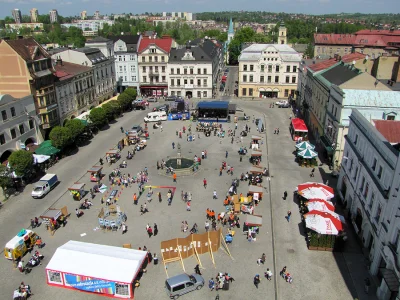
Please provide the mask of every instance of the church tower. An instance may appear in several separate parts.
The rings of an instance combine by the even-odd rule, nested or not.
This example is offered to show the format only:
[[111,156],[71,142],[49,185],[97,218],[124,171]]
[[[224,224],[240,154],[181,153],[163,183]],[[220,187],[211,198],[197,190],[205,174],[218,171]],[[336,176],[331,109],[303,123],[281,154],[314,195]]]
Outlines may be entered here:
[[278,40],[278,44],[287,44],[287,29],[284,24],[282,21],[279,27]]
[[234,28],[232,20],[232,17],[230,20],[228,31],[228,43],[230,43],[234,37]]

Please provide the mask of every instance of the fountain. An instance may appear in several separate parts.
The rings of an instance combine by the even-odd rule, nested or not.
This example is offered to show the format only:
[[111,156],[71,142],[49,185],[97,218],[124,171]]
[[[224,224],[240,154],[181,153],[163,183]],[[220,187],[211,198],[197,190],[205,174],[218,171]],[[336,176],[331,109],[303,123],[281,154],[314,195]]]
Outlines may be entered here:
[[185,175],[192,174],[196,171],[198,170],[198,166],[196,166],[193,159],[186,158],[182,157],[181,146],[178,142],[177,147],[177,156],[174,158],[168,158],[166,161],[166,166],[168,167],[172,167],[177,175]]

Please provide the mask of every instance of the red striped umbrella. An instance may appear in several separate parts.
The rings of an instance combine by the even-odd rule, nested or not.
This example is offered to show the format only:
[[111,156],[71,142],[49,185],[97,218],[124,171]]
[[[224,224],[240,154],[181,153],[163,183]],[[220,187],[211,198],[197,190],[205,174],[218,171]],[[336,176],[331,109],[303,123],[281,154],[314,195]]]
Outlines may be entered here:
[[343,224],[344,218],[341,216],[333,212],[326,212],[315,210],[313,210],[308,213],[304,215],[306,224],[306,227],[317,232],[318,233],[323,234],[334,235],[338,235],[339,232],[343,230]]

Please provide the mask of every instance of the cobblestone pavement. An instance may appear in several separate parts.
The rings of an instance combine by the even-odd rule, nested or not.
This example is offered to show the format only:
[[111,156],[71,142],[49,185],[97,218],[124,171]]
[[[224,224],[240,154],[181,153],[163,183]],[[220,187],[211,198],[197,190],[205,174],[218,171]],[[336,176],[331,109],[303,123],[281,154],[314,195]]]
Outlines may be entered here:
[[[25,192],[6,204],[0,212],[0,241],[4,244],[29,222],[30,218],[41,213],[51,206],[59,208],[66,205],[72,214],[66,226],[51,236],[41,227],[36,230],[47,244],[41,252],[46,256],[42,265],[37,267],[28,275],[22,275],[5,259],[0,260],[2,294],[9,297],[22,280],[31,285],[34,293],[42,299],[95,299],[96,295],[47,286],[44,269],[57,247],[69,240],[73,240],[118,246],[130,242],[134,248],[145,246],[160,257],[160,241],[178,237],[184,237],[188,234],[180,232],[180,223],[186,220],[191,227],[195,222],[199,225],[200,233],[204,232],[205,212],[207,208],[220,212],[225,211],[222,202],[232,180],[250,168],[250,164],[246,158],[240,163],[237,151],[242,144],[238,138],[232,145],[229,138],[206,137],[201,134],[193,143],[178,139],[175,132],[178,127],[188,126],[190,122],[164,122],[163,131],[151,130],[147,148],[139,153],[129,162],[125,172],[135,174],[147,166],[149,170],[151,186],[176,186],[177,192],[170,207],[166,202],[166,190],[161,190],[164,202],[160,203],[155,199],[147,205],[150,212],[140,216],[139,207],[133,205],[132,196],[137,190],[136,186],[122,190],[119,202],[121,209],[127,213],[128,232],[123,235],[119,232],[106,232],[95,230],[101,205],[99,195],[94,200],[95,205],[78,220],[73,212],[78,205],[66,191],[73,182],[80,181],[92,187],[86,170],[97,162],[107,149],[112,148],[121,135],[119,127],[126,128],[142,121],[146,112],[130,112],[120,119],[107,130],[95,137],[90,144],[80,149],[76,155],[62,160],[48,172],[56,172],[61,180],[60,185],[43,199],[31,199],[29,186]],[[284,191],[292,192],[297,184],[308,181],[309,170],[301,168],[294,162],[294,143],[291,139],[288,128],[290,111],[286,109],[270,109],[267,101],[236,101],[248,115],[263,119],[266,124],[266,133],[264,137],[262,165],[269,167],[272,177],[270,182],[265,181],[264,199],[256,209],[255,213],[263,216],[263,224],[256,242],[249,243],[239,229],[230,248],[233,260],[221,250],[214,254],[215,268],[212,263],[209,255],[203,254],[200,258],[204,268],[202,272],[206,282],[218,272],[229,272],[235,279],[228,291],[219,291],[220,299],[311,299],[351,299],[355,297],[352,276],[349,275],[343,255],[308,250],[300,229],[300,216],[291,196],[286,200],[281,199]],[[206,148],[209,157],[204,161],[198,174],[179,178],[176,184],[167,176],[159,175],[156,169],[156,161],[177,155],[172,148],[172,142],[181,144],[183,157],[191,158]],[[151,265],[141,281],[141,286],[135,293],[135,299],[168,299],[163,285],[167,276],[162,263],[157,266]],[[181,299],[215,299],[217,293],[204,288],[186,295]],[[263,274],[269,267],[274,274],[272,282],[262,279],[259,289],[255,288],[252,281],[255,274]],[[234,175],[219,176],[219,169],[227,150],[229,154],[227,161],[234,169]],[[192,210],[188,212],[180,197],[181,190],[193,193]],[[294,278],[293,284],[289,284],[279,277],[279,271],[285,265]],[[172,276],[183,272],[180,263],[172,263],[167,266],[168,275]],[[157,236],[149,238],[145,229],[147,223],[151,225],[157,223],[159,231]],[[196,262],[194,258],[184,260],[185,271],[192,272]],[[257,266],[256,262],[263,252],[267,258],[264,266]],[[241,182],[237,192],[247,193],[247,185]],[[294,212],[289,223],[284,218],[288,209]],[[104,166],[104,172],[108,175],[114,166]],[[220,197],[216,200],[211,199],[214,188]],[[256,133],[256,126],[250,120],[251,133]],[[206,190],[201,183],[204,177],[209,182]],[[243,139],[243,145],[248,146],[250,142],[249,136]],[[280,126],[280,135],[274,135],[272,130]],[[315,181],[322,181],[321,174],[316,174]],[[233,124],[224,124],[225,128],[233,128]],[[239,121],[239,129],[244,125],[244,121]],[[146,200],[142,196],[139,205]],[[126,156],[126,147],[122,156]]]

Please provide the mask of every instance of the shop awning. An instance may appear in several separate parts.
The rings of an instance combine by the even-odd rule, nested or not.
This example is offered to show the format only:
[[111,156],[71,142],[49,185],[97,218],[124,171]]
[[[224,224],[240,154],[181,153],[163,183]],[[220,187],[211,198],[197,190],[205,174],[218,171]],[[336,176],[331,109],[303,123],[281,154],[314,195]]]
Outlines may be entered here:
[[43,142],[39,145],[39,146],[35,151],[36,154],[41,155],[46,155],[50,156],[58,153],[61,150],[53,146],[51,140],[47,140]]
[[304,120],[298,118],[294,118],[291,123],[293,127],[294,131],[301,132],[308,132],[307,126],[306,125],[304,121]]
[[50,270],[57,271],[69,274],[73,274],[106,280],[112,282],[131,283],[135,278],[147,256],[147,252],[139,250],[110,246],[74,241],[69,241],[57,249],[47,266],[45,270]]
[[228,109],[229,105],[229,102],[227,101],[203,101],[198,103],[197,108],[202,109]]
[[321,136],[320,139],[323,145],[328,153],[328,154],[332,154],[334,151],[333,147],[332,147],[330,142],[329,141],[325,136]]

